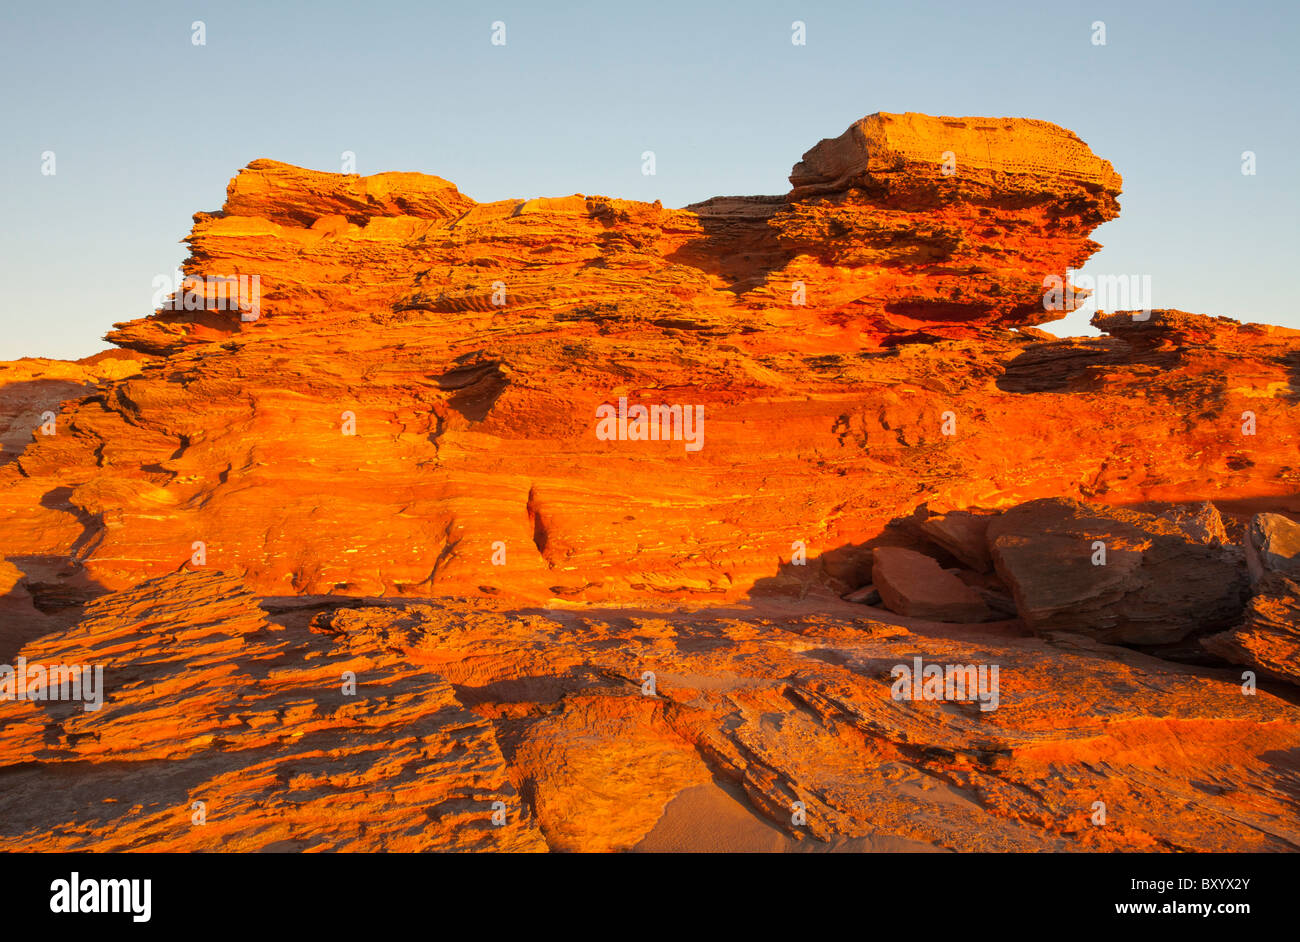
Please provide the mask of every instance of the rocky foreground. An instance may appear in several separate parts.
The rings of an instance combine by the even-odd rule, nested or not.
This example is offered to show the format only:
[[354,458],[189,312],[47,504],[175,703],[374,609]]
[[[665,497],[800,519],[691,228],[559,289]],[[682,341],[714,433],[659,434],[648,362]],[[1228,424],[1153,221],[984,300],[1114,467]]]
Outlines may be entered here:
[[[0,661],[8,665],[102,665],[98,702],[51,698],[0,669],[0,849],[131,850],[1297,850],[1300,842],[1300,332],[1175,311],[1101,313],[1102,338],[1056,339],[1033,326],[1061,316],[1044,291],[1098,248],[1088,233],[1117,214],[1121,178],[1073,134],[1043,121],[873,115],[804,154],[785,197],[719,197],[681,210],[590,195],[478,204],[441,178],[399,172],[358,178],[255,160],[231,182],[223,211],[196,214],[185,286],[165,308],[108,335],[119,349],[76,364],[29,359],[0,365]],[[686,434],[637,434],[636,407],[677,407]],[[926,665],[970,667],[969,685],[926,687]],[[261,298],[233,306],[221,283],[256,274]]]

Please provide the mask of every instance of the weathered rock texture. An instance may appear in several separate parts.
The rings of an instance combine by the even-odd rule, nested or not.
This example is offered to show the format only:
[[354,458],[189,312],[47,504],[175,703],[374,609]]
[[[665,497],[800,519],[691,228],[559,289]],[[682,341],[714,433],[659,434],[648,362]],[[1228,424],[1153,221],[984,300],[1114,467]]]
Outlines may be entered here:
[[1033,631],[1079,631],[1109,643],[1158,644],[1177,642],[1194,633],[1204,634],[1234,622],[1241,614],[1248,595],[1248,580],[1241,552],[1191,541],[1186,531],[1163,518],[1122,509],[1093,506],[1066,499],[1039,499],[1011,509],[989,523],[987,534],[996,570],[1014,593],[1018,610]]
[[1232,630],[1201,639],[1202,646],[1232,663],[1252,667],[1269,677],[1300,685],[1300,573],[1287,574],[1273,571],[1262,579],[1248,605],[1242,623]]
[[[518,802],[490,723],[466,709],[444,679],[386,648],[355,654],[302,626],[275,624],[235,579],[212,572],[172,574],[90,604],[79,626],[22,651],[30,665],[103,665],[106,703],[88,712],[82,702],[20,700],[4,704],[6,723],[0,731],[0,762],[14,775],[3,801],[7,819],[0,845],[20,846],[22,835],[41,849],[152,850],[546,850],[537,829],[516,814],[499,828],[490,820],[493,800]],[[347,670],[360,678],[356,695],[343,695]],[[50,833],[53,820],[65,825]]]
[[1280,514],[1265,513],[1255,515],[1247,528],[1244,543],[1246,559],[1253,583],[1258,582],[1269,573],[1280,572],[1300,575],[1300,524]]
[[[1059,340],[1042,333],[1044,280],[1080,266],[1097,247],[1088,234],[1118,211],[1119,176],[1072,134],[1045,122],[875,114],[805,154],[784,197],[720,197],[682,209],[591,195],[478,203],[441,178],[402,173],[344,177],[257,159],[232,180],[223,210],[196,214],[186,274],[205,279],[202,310],[178,303],[109,334],[122,351],[98,364],[4,363],[0,403],[0,659],[105,664],[108,702],[96,713],[58,702],[0,702],[0,845],[10,848],[299,849],[608,849],[676,846],[727,820],[726,846],[970,849],[1296,849],[1297,708],[1274,693],[1241,694],[1238,670],[1181,666],[1084,638],[1029,638],[1020,622],[951,626],[873,611],[834,598],[868,582],[874,546],[925,547],[890,521],[1062,497],[1108,506],[1214,502],[1232,532],[1249,513],[1300,511],[1300,332],[1172,311],[1096,317],[1107,337]],[[1162,587],[1125,583],[1103,601],[1082,586],[1079,610],[1046,613],[1022,590],[1024,619],[1132,641],[1165,621],[1190,631],[1188,606]],[[1002,707],[890,700],[889,667],[912,659],[1002,665]],[[702,407],[704,443],[597,437],[596,409],[627,404]],[[1155,516],[1127,529],[1150,543],[1133,579],[1168,545],[1216,567],[1227,550]],[[988,569],[955,526],[930,536],[942,567]],[[260,278],[258,319],[222,303],[210,278]],[[1005,598],[996,572],[961,576],[985,600]],[[999,573],[1016,582],[1015,546],[1002,546]],[[1156,567],[1161,581],[1183,575],[1177,555]],[[1087,823],[1096,800],[1110,808],[1107,827]],[[794,800],[808,805],[806,828],[789,824]]]
[[[934,509],[1011,505],[1034,497],[1062,495],[1107,501],[1291,498],[1300,478],[1296,332],[1163,311],[1140,323],[1124,315],[1101,319],[1110,338],[1059,341],[1003,328],[1044,320],[1042,278],[1081,263],[1094,248],[1086,232],[1114,212],[1118,178],[1069,133],[1041,123],[873,115],[837,143],[812,150],[787,197],[720,198],[683,210],[586,195],[479,205],[442,179],[406,173],[359,178],[255,161],[233,180],[223,212],[196,215],[187,274],[260,277],[261,319],[245,323],[237,310],[169,311],[121,326],[109,338],[151,358],[136,377],[106,381],[90,396],[64,402],[57,436],[41,436],[0,473],[0,550],[49,595],[74,596],[91,584],[116,589],[177,569],[203,541],[209,565],[241,574],[256,593],[496,594],[530,600],[736,599],[790,558],[797,539],[853,582],[868,560],[840,549],[874,539],[887,521],[928,499]],[[625,395],[631,403],[703,405],[704,448],[688,452],[680,441],[600,441],[595,408]],[[943,177],[941,155],[955,152],[958,173]],[[1255,413],[1257,434],[1242,435],[1244,411]],[[505,544],[505,565],[492,565],[495,543]]]
[[[1265,691],[1245,697],[1233,672],[1186,668],[1077,637],[1074,646],[1053,645],[1000,625],[916,626],[915,630],[857,617],[861,607],[835,600],[681,614],[590,609],[499,611],[471,604],[325,600],[257,604],[233,579],[214,573],[179,573],[96,601],[79,627],[24,648],[29,663],[103,663],[108,702],[96,713],[68,703],[7,703],[0,747],[7,783],[0,797],[0,848],[14,849],[181,850],[606,850],[664,848],[958,850],[1296,850],[1300,845],[1295,805],[1300,775],[1289,757],[1300,747],[1300,708]],[[917,656],[939,663],[999,665],[1000,706],[989,713],[968,704],[893,700],[890,669]],[[672,841],[671,824],[685,814],[694,825]],[[1106,826],[1090,823],[1097,800],[1107,805]],[[795,801],[806,804],[806,825],[790,821]],[[356,694],[344,694],[345,671],[356,676]],[[655,675],[654,696],[644,694],[647,670]]]
[[0,465],[10,462],[31,443],[33,435],[57,435],[59,431],[56,412],[62,402],[94,394],[100,384],[140,373],[144,358],[127,351],[107,351],[77,362],[71,362],[34,358],[0,363]]

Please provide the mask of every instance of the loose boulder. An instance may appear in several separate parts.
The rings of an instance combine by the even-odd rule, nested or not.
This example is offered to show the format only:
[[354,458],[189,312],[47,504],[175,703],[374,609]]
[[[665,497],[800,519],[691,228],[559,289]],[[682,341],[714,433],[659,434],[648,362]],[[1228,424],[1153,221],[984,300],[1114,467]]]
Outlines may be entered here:
[[1172,521],[1128,510],[1090,505],[1067,499],[1041,499],[1015,507],[989,523],[989,546],[997,573],[1012,590],[1021,617],[1033,631],[1076,631],[1106,642],[1141,645],[1166,644],[1233,625],[1242,615],[1248,593],[1248,577],[1238,550],[1192,541],[1186,531]]
[[919,552],[899,547],[878,547],[873,550],[873,584],[878,591],[885,607],[898,614],[944,622],[971,623],[989,620],[993,615],[977,592],[954,575],[942,568],[936,560]]
[[929,539],[950,553],[964,564],[977,572],[986,573],[992,570],[992,562],[987,545],[987,528],[992,516],[975,514],[965,511],[953,511],[946,514],[929,518],[920,523],[919,529]]
[[1246,557],[1252,584],[1259,584],[1269,572],[1300,573],[1300,525],[1289,518],[1277,513],[1262,513],[1254,516],[1247,528],[1246,537]]
[[849,592],[841,597],[846,601],[870,605],[875,605],[881,603],[881,597],[879,592],[874,585],[869,584]]

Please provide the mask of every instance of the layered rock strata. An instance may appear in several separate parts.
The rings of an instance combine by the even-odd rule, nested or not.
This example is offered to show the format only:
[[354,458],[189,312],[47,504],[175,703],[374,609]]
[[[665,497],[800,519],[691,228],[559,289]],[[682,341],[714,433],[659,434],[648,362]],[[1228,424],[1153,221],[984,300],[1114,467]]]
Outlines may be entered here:
[[[6,849],[301,850],[945,849],[950,850],[1297,850],[1300,788],[1295,680],[1295,579],[1281,569],[1283,535],[1300,508],[1300,332],[1175,311],[1098,314],[1101,338],[1054,339],[1033,326],[1065,314],[1044,292],[1098,248],[1088,234],[1118,212],[1119,176],[1072,133],[1042,121],[876,114],[804,154],[785,196],[715,198],[683,209],[590,195],[478,203],[441,178],[403,173],[345,177],[258,159],[232,180],[223,209],[195,215],[182,297],[108,335],[119,351],[87,361],[0,363],[0,662],[102,668],[98,705],[40,696],[0,701],[0,845]],[[998,680],[983,696],[931,697],[898,677],[929,664]],[[1116,645],[1159,646],[1162,658]]]

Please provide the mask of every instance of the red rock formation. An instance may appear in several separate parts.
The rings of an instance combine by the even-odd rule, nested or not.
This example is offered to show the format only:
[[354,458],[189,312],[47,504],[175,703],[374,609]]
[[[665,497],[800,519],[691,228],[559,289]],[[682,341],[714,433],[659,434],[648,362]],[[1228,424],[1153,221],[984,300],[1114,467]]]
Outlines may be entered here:
[[[5,472],[0,555],[29,559],[28,581],[50,586],[81,580],[116,589],[178,568],[203,541],[210,564],[240,574],[261,594],[492,594],[528,599],[737,598],[789,560],[796,540],[854,582],[867,557],[833,560],[836,550],[875,538],[885,522],[927,500],[933,508],[1006,505],[1058,494],[1118,502],[1291,496],[1296,490],[1295,332],[1159,311],[1146,323],[1107,317],[1110,339],[1058,341],[996,328],[1044,320],[1042,278],[1080,263],[1093,248],[1086,231],[1114,212],[1118,177],[1068,132],[1039,123],[876,116],[808,153],[789,197],[719,199],[683,211],[592,196],[476,205],[441,179],[398,173],[359,179],[256,161],[232,182],[224,211],[196,216],[189,275],[259,277],[260,319],[244,322],[239,310],[169,311],[119,327],[110,339],[156,357],[137,377],[106,382],[93,397],[67,403],[58,436],[40,438]],[[705,446],[597,439],[595,408],[625,396],[633,403],[703,406]],[[958,173],[945,178],[938,156],[956,152]],[[1243,436],[1243,412],[1254,412],[1258,434]],[[794,282],[803,281],[806,305],[791,304]],[[505,565],[491,565],[497,543],[505,544]],[[70,556],[84,567],[54,572]]]
[[[3,704],[7,721],[0,733],[0,762],[17,776],[7,794],[3,845],[46,849],[147,850],[546,850],[536,826],[522,819],[490,722],[467,711],[445,681],[386,649],[353,655],[306,629],[303,619],[270,620],[237,580],[211,572],[173,574],[91,604],[79,626],[22,650],[28,664],[104,666],[103,705],[90,711],[83,702],[20,700]],[[500,828],[491,821],[492,801],[509,800],[517,809]],[[345,693],[348,670],[359,677],[356,694]],[[51,833],[50,821],[66,822]]]
[[1243,543],[1247,565],[1252,582],[1258,582],[1269,572],[1300,574],[1300,524],[1280,514],[1265,513],[1256,515],[1247,528]]
[[[912,623],[913,630],[859,617],[858,606],[823,598],[815,605],[720,609],[692,614],[597,610],[495,611],[480,605],[369,601],[356,608],[257,604],[234,580],[214,573],[179,573],[94,602],[79,627],[23,649],[30,664],[104,664],[105,704],[96,712],[75,703],[6,702],[0,749],[7,784],[0,797],[0,848],[13,849],[180,850],[486,849],[787,848],[809,843],[838,849],[1091,850],[1295,850],[1300,844],[1294,813],[1295,771],[1282,757],[1300,745],[1300,708],[1265,691],[1245,697],[1233,672],[1188,668],[1084,639],[1052,645],[1004,626]],[[893,699],[890,671],[919,657],[933,663],[996,664],[1000,669],[999,707]],[[674,836],[670,823],[685,814],[696,826]],[[1098,800],[1106,805],[1106,825],[1092,824]],[[791,822],[795,801],[804,802],[805,824]],[[345,671],[356,674],[355,694],[344,694]],[[646,671],[654,672],[654,695],[645,694]]]
[[1263,513],[1255,516],[1245,528],[1243,541],[1248,572],[1254,585],[1254,595],[1250,600],[1241,623],[1229,631],[1201,639],[1203,648],[1233,663],[1252,667],[1269,677],[1300,684],[1300,524],[1279,514]]
[[[928,514],[1067,496],[1112,505],[1211,501],[1229,514],[1297,510],[1300,332],[1170,311],[1097,317],[1105,338],[1057,340],[1031,327],[1065,312],[1044,309],[1044,283],[1091,255],[1089,231],[1116,214],[1120,177],[1071,133],[1043,122],[908,115],[874,115],[805,154],[786,197],[719,197],[682,210],[591,195],[478,204],[442,179],[415,174],[335,175],[256,160],[232,181],[223,211],[195,215],[187,289],[174,305],[108,335],[127,353],[111,369],[19,362],[0,374],[0,584],[5,658],[105,665],[105,708],[0,701],[0,763],[9,768],[0,843],[7,848],[588,849],[681,846],[679,819],[740,822],[724,839],[780,847],[810,836],[844,847],[999,849],[1295,849],[1296,772],[1274,760],[1297,746],[1296,707],[1268,690],[1244,696],[1237,669],[1188,667],[1085,639],[1033,639],[1017,621],[955,627],[893,616],[834,598],[869,581],[873,545],[919,546]],[[1002,706],[892,700],[889,669],[920,656],[935,663],[1000,665]],[[598,434],[599,408],[701,407],[703,444]],[[969,531],[932,525],[936,556],[969,548]],[[1003,597],[994,573],[962,574],[985,602]],[[44,411],[57,411],[55,430],[13,450]],[[1089,825],[1092,802],[1106,801],[1113,825]],[[790,823],[790,802],[805,802],[808,825]],[[357,698],[341,693],[345,670],[357,674]],[[195,800],[208,807],[207,825],[190,821]]]
[[33,435],[58,435],[57,411],[61,402],[93,394],[100,383],[138,374],[144,360],[126,351],[107,351],[102,354],[76,362],[41,359],[29,359],[0,363],[0,465],[10,462],[32,441]]

